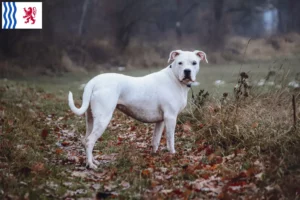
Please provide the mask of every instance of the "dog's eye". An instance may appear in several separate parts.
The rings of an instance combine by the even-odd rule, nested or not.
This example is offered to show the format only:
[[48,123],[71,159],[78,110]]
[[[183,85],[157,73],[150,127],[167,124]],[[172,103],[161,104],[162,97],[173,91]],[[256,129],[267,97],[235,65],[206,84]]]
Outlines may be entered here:
[[192,65],[196,65],[197,63],[198,62],[194,61],[193,60]]
[[184,63],[180,62],[177,64],[181,65]]

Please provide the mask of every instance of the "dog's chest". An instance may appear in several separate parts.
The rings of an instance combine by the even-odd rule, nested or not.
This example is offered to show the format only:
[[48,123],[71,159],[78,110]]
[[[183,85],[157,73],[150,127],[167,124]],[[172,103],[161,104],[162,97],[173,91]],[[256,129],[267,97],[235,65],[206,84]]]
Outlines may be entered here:
[[153,108],[154,107],[150,108],[146,106],[142,107],[140,106],[126,105],[118,104],[117,106],[117,110],[118,109],[124,113],[142,122],[147,123],[154,123],[158,122],[163,121],[163,113],[161,109],[157,107],[158,108],[153,109]]

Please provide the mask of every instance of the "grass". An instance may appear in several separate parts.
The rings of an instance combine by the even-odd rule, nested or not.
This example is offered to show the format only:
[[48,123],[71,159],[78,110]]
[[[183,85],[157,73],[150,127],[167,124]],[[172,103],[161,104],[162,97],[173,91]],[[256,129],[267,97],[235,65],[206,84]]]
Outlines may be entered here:
[[[242,71],[246,72],[250,72],[251,79],[257,81],[265,77],[270,70],[274,70],[280,72],[280,74],[288,74],[287,80],[293,80],[296,73],[299,72],[298,64],[299,60],[298,59],[290,60],[278,59],[273,62],[257,63],[239,65],[235,64],[219,65],[215,65],[203,63],[201,65],[200,74],[199,72],[196,80],[200,82],[200,86],[193,86],[195,93],[201,89],[207,90],[211,93],[221,95],[225,92],[231,92],[237,81],[238,74]],[[54,77],[43,76],[39,77],[25,77],[16,81],[26,85],[33,85],[38,86],[38,88],[45,91],[62,95],[66,95],[69,90],[73,91],[80,96],[82,95],[79,89],[80,85],[85,83],[95,76],[100,73],[109,72],[123,73],[124,74],[134,76],[142,76],[160,70],[162,67],[157,68],[141,69],[131,69],[120,72],[116,70],[85,73],[80,74],[76,73],[71,73]],[[221,80],[225,81],[225,85],[216,86],[215,83],[216,80]]]
[[[46,77],[27,80],[1,80],[0,85],[0,195],[1,199],[22,199],[95,198],[143,199],[206,198],[235,199],[240,196],[256,198],[264,197],[289,199],[299,198],[299,147],[300,143],[299,126],[293,128],[291,96],[294,93],[299,108],[299,92],[285,89],[287,88],[262,90],[252,89],[249,96],[236,101],[232,92],[237,80],[239,71],[251,71],[251,79],[259,79],[267,74],[269,68],[246,65],[241,70],[239,66],[203,66],[198,79],[202,84],[194,90],[195,94],[201,89],[209,91],[211,95],[203,100],[201,105],[190,105],[179,117],[176,129],[176,156],[171,156],[165,149],[166,141],[163,135],[158,154],[151,154],[151,137],[154,126],[138,122],[116,111],[110,125],[94,149],[94,155],[101,164],[99,170],[95,171],[85,169],[85,154],[79,138],[85,133],[84,118],[75,116],[69,109],[66,101],[68,89],[76,93],[76,103],[80,104],[81,91],[77,88],[93,75],[80,76],[71,74],[57,78]],[[223,87],[214,87],[213,82],[219,79],[225,80],[228,84]],[[149,70],[124,72],[136,76],[149,73]],[[224,92],[230,92],[225,101],[221,100],[220,96]],[[290,72],[296,72],[297,68],[291,65]],[[291,75],[286,79],[293,79]]]

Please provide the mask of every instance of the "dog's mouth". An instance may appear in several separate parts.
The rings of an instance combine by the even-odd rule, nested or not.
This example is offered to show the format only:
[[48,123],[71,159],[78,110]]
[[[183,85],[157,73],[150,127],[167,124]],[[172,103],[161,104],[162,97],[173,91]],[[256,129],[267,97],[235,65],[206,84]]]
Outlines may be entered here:
[[180,81],[183,82],[194,82],[191,77],[185,77]]

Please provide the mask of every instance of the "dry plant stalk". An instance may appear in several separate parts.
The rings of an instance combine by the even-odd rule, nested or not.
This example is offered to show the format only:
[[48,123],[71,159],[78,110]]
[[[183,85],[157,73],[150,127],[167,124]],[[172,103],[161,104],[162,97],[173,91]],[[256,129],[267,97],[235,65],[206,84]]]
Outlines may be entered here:
[[241,96],[247,97],[249,96],[249,92],[250,86],[248,82],[248,78],[249,78],[248,74],[244,72],[241,72],[240,75],[240,79],[239,77],[238,83],[234,88],[234,90],[235,96],[237,100],[240,99]]
[[296,109],[296,104],[295,95],[293,95],[292,98],[293,110],[293,114],[294,126],[295,130],[297,126],[297,122]]

